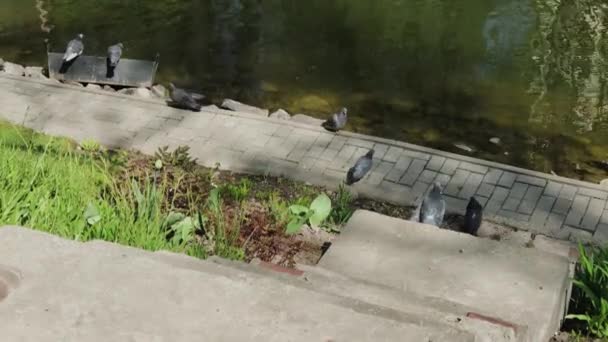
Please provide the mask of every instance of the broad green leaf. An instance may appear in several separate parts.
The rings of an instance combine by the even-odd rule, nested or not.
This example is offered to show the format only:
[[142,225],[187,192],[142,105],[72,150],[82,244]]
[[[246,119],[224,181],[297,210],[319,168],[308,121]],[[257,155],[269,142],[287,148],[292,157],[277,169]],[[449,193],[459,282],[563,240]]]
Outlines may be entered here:
[[92,226],[99,222],[101,219],[100,213],[93,203],[89,203],[85,211],[84,216],[85,219],[87,223],[91,226]]
[[309,208],[306,207],[301,205],[293,205],[289,207],[290,211],[295,215],[300,216],[309,212]]
[[286,230],[286,234],[291,235],[295,234],[299,232],[306,221],[307,220],[298,217],[294,217],[289,223],[287,226]]
[[591,321],[591,318],[587,315],[581,315],[571,314],[564,317],[567,319],[574,319],[583,321],[587,321],[587,322]]
[[193,238],[193,234],[195,229],[195,226],[193,221],[190,217],[186,217],[186,218],[177,223],[173,226],[173,230],[175,234],[173,237],[173,242],[178,243],[186,243],[190,242]]
[[173,226],[177,223],[185,219],[186,217],[185,215],[181,213],[171,212],[165,219],[163,226],[166,229],[172,229]]
[[320,226],[323,221],[325,221],[331,212],[331,201],[329,197],[325,194],[321,194],[312,202],[310,208],[313,212],[310,218],[310,223],[316,226]]

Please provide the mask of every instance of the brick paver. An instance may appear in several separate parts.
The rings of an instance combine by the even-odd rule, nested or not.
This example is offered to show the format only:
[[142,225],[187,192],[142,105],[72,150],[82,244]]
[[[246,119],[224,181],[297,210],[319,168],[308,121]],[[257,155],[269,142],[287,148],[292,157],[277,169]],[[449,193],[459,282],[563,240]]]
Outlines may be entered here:
[[412,204],[420,200],[433,181],[444,184],[448,211],[464,213],[469,197],[475,196],[484,207],[484,215],[488,220],[505,221],[514,226],[559,238],[591,238],[603,242],[608,241],[608,190],[597,185],[539,173],[393,141],[345,132],[334,134],[320,128],[282,120],[275,120],[253,115],[224,111],[210,106],[197,113],[170,108],[160,101],[142,99],[0,74],[0,99],[3,103],[2,118],[52,134],[68,136],[78,140],[93,139],[108,145],[139,149],[149,154],[164,145],[190,144],[192,153],[203,165],[212,166],[219,162],[222,168],[245,172],[280,174],[300,180],[334,187],[344,180],[347,169],[371,148],[375,149],[375,165],[369,175],[354,187],[362,194],[403,204]]

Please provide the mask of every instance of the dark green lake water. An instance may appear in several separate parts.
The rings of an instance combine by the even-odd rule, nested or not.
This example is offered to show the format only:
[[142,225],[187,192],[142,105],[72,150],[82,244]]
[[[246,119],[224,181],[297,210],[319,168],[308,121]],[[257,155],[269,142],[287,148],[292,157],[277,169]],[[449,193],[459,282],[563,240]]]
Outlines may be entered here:
[[[0,56],[7,60],[39,65],[45,62],[43,39],[49,38],[56,50],[62,50],[66,42],[79,32],[85,33],[86,54],[105,54],[106,46],[120,40],[126,45],[125,57],[152,59],[157,52],[162,56],[157,81],[174,80],[181,85],[202,91],[218,101],[226,97],[273,109],[283,108],[293,113],[305,113],[322,117],[342,106],[348,106],[351,119],[350,130],[467,154],[452,145],[459,142],[474,149],[473,156],[577,178],[596,180],[608,177],[600,162],[608,159],[608,113],[606,79],[608,68],[606,31],[608,8],[601,0],[260,0],[43,0],[43,8],[49,11],[50,34],[42,32],[34,0],[3,0],[0,4]],[[500,147],[488,142],[492,136],[502,139]]]

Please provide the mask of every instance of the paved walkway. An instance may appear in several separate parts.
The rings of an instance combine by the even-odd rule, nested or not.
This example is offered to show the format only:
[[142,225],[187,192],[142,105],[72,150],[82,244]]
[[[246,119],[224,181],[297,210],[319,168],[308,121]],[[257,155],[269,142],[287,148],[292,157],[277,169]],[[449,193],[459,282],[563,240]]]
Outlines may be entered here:
[[210,166],[220,163],[222,168],[236,171],[280,175],[316,184],[335,187],[345,178],[346,170],[371,147],[376,150],[375,167],[367,178],[354,187],[358,192],[371,197],[403,204],[416,204],[434,180],[446,184],[445,195],[450,211],[464,212],[469,197],[475,195],[485,207],[484,215],[489,220],[563,239],[608,242],[608,190],[597,185],[430,149],[401,142],[346,132],[334,134],[317,127],[290,121],[270,119],[259,115],[226,111],[211,107],[197,113],[174,109],[157,100],[145,100],[134,97],[0,74],[0,101],[2,105],[1,117],[50,134],[68,136],[77,140],[94,139],[105,145],[138,149],[151,154],[160,146],[190,145],[193,156],[203,165]]

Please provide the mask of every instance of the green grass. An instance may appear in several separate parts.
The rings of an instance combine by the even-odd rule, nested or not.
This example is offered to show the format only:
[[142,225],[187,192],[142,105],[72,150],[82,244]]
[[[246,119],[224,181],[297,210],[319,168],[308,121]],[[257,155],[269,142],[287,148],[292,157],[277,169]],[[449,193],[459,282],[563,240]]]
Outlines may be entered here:
[[608,247],[602,248],[598,247],[594,247],[587,250],[581,245],[579,248],[580,256],[575,275],[571,309],[567,318],[574,320],[575,328],[579,333],[600,338],[608,338]]
[[161,209],[163,189],[161,185],[149,184],[143,189],[116,183],[107,168],[91,157],[76,151],[68,140],[51,138],[20,128],[11,127],[3,123],[0,129],[0,213],[0,225],[19,225],[29,227],[67,238],[82,241],[99,239],[149,250],[162,249],[202,256],[202,250],[194,244],[175,243],[167,239],[163,224],[165,217]]

